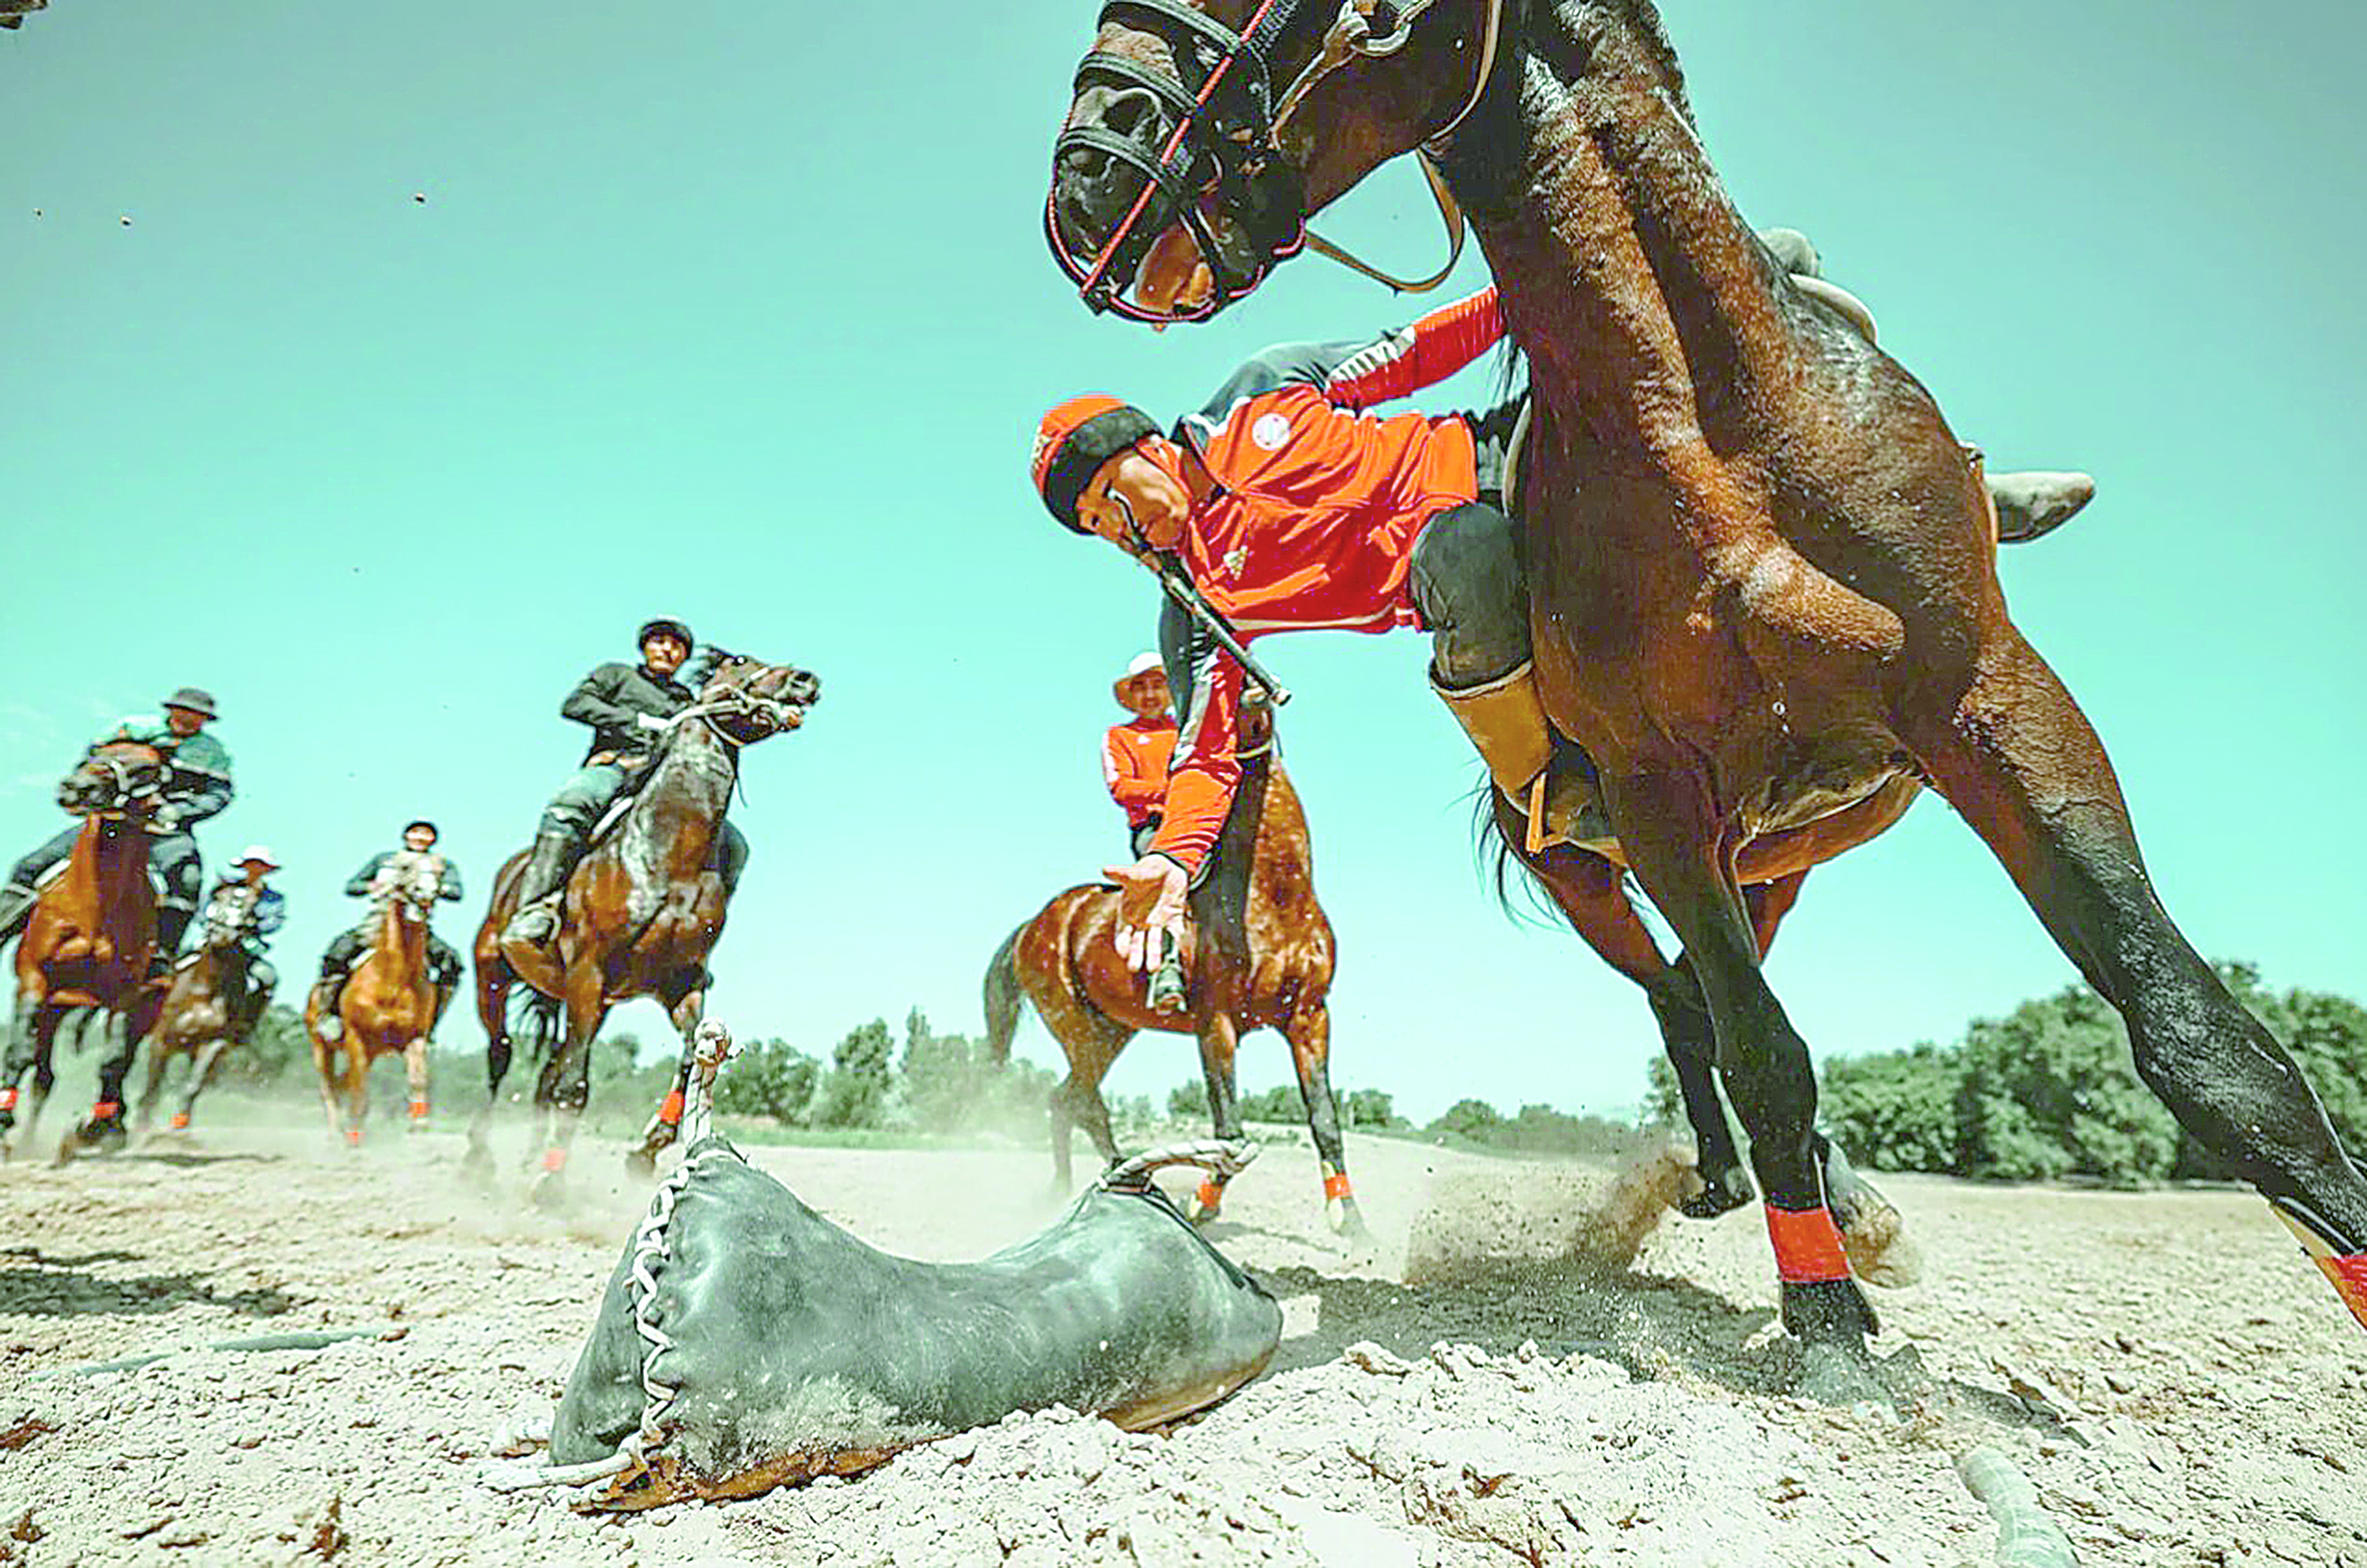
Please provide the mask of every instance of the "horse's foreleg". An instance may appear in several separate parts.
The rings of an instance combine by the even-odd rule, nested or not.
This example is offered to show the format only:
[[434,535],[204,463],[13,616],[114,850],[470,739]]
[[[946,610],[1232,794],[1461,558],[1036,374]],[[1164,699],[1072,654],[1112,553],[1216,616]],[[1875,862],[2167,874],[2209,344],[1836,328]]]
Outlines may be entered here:
[[1576,932],[1600,958],[1643,990],[1659,1025],[1663,1049],[1679,1084],[1683,1108],[1695,1141],[1700,1190],[1680,1201],[1680,1211],[1695,1218],[1714,1218],[1749,1201],[1755,1193],[1733,1138],[1716,1077],[1715,1031],[1696,981],[1682,958],[1671,965],[1629,899],[1620,866],[1606,858],[1564,845],[1532,853],[1520,848],[1526,823],[1499,797],[1495,804],[1499,830]]
[[645,1176],[654,1170],[657,1155],[678,1139],[693,1063],[696,1033],[703,1013],[704,989],[697,986],[670,1003],[667,1009],[681,1039],[676,1072],[666,1095],[643,1130],[640,1144],[628,1155],[628,1172]]
[[1357,1240],[1370,1235],[1353,1196],[1347,1171],[1342,1131],[1328,1069],[1330,1021],[1327,1005],[1319,1001],[1299,1006],[1284,1030],[1290,1049],[1312,1140],[1319,1157],[1328,1225],[1335,1233]]
[[1783,1322],[1809,1348],[1811,1385],[1819,1392],[1850,1399],[1867,1392],[1852,1375],[1849,1363],[1863,1360],[1874,1315],[1849,1270],[1840,1235],[1827,1204],[1813,1142],[1817,1091],[1809,1052],[1761,973],[1758,943],[1743,897],[1730,872],[1730,849],[1721,845],[1722,824],[1704,782],[1684,774],[1638,778],[1604,778],[1604,796],[1632,868],[1682,943],[1713,1019],[1721,1076],[1750,1137],[1781,1282]]
[[372,1059],[369,1048],[349,1019],[345,1026],[343,1043],[345,1051],[344,1095],[346,1114],[345,1137],[349,1147],[357,1149],[363,1142],[368,1103],[368,1076]]
[[[1242,1139],[1236,1075],[1238,1034],[1231,1017],[1214,1014],[1199,1021],[1196,1032],[1214,1136],[1230,1142]],[[1225,1182],[1212,1174],[1205,1176],[1195,1190],[1187,1212],[1195,1222],[1204,1222],[1216,1217],[1221,1207]]]
[[[162,1094],[163,1084],[171,1058],[176,1053],[167,1050],[160,1040],[152,1043],[143,1089],[133,1116],[133,1124],[136,1131],[144,1131],[152,1126]],[[187,1125],[186,1116],[176,1116],[172,1124],[176,1131]]]
[[[338,1055],[341,1045],[324,1041],[315,1033],[311,1040],[313,1059],[320,1085],[329,1129],[333,1140],[342,1141],[345,1134],[344,1119],[338,1097],[339,1078]],[[344,1043],[351,1043],[349,1030]]]
[[11,1025],[6,1040],[0,1043],[0,1142],[5,1142],[5,1135],[17,1122],[21,1081],[34,1062],[37,1006],[29,992],[20,991],[12,1013]]
[[2147,878],[2117,782],[2098,737],[2056,676],[2010,627],[1954,701],[1899,715],[1899,732],[1922,759],[1933,783],[1990,846],[2067,956],[2125,1020],[2137,1071],[2189,1132],[2240,1170],[2298,1233],[2353,1314],[2367,1326],[2367,1177],[2347,1154],[2314,1091],[2286,1051],[2239,1005],[2169,920]]
[[415,1133],[425,1131],[429,1110],[429,1040],[424,1033],[414,1038],[405,1046],[403,1053],[409,1089],[409,1131]]
[[209,1040],[198,1050],[187,1072],[181,1108],[172,1120],[176,1129],[187,1129],[193,1119],[194,1107],[199,1096],[210,1084],[220,1061],[232,1043],[226,1036]]
[[1647,988],[1647,997],[1660,1031],[1664,1051],[1676,1078],[1687,1120],[1693,1131],[1697,1150],[1696,1171],[1702,1188],[1679,1201],[1679,1211],[1692,1218],[1716,1218],[1750,1201],[1756,1192],[1735,1141],[1716,1077],[1716,1030],[1692,966],[1681,954],[1680,960]]
[[602,995],[602,977],[597,968],[585,963],[568,972],[565,1003],[565,1035],[546,1063],[538,1086],[537,1108],[544,1113],[548,1129],[539,1175],[531,1199],[539,1206],[553,1207],[563,1201],[565,1165],[588,1098],[591,1048],[606,1011]]

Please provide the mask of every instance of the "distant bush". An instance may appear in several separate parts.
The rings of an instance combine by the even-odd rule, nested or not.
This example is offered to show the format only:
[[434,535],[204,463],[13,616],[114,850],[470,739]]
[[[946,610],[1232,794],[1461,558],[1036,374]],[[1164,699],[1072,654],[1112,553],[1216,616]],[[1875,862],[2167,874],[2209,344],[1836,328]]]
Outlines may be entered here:
[[733,1054],[717,1079],[715,1103],[719,1113],[769,1117],[787,1127],[809,1126],[823,1069],[818,1061],[777,1039],[759,1040]]

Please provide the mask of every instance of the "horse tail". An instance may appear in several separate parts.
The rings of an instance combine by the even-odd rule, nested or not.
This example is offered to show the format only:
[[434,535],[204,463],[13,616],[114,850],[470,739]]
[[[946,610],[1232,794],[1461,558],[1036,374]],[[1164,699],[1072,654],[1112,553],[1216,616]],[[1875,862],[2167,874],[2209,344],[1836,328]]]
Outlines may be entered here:
[[989,1059],[998,1066],[1007,1062],[1025,996],[1019,976],[1015,954],[1017,941],[1026,927],[1024,924],[1007,937],[990,960],[982,980],[982,1001],[988,1036]]
[[[1475,869],[1503,915],[1517,924],[1528,920],[1541,892],[1529,867],[1516,858],[1511,841],[1505,836],[1496,811],[1494,790],[1484,781],[1472,794]],[[1513,875],[1515,864],[1523,874],[1520,884],[1527,896],[1525,903],[1515,899]]]

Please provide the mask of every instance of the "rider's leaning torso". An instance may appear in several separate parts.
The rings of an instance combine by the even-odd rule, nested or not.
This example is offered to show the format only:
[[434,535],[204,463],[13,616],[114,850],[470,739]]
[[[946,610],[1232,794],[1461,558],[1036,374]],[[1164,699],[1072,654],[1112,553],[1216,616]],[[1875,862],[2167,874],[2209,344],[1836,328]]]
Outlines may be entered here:
[[125,741],[153,746],[164,756],[167,771],[163,795],[174,806],[177,823],[184,826],[217,814],[230,804],[232,792],[231,756],[221,742],[204,729],[182,736],[161,715],[135,715],[121,722],[115,729],[93,744],[93,747]]
[[[1416,622],[1408,584],[1412,543],[1431,518],[1478,495],[1474,438],[1465,417],[1412,413],[1385,419],[1362,411],[1444,380],[1500,340],[1503,329],[1492,288],[1374,340],[1277,346],[1241,366],[1200,411],[1179,421],[1175,435],[1199,456],[1215,485],[1195,500],[1178,552],[1193,581],[1246,639],[1278,631],[1333,629],[1376,632]],[[1241,672],[1230,657],[1214,653],[1192,671],[1191,698],[1172,761],[1161,829],[1149,852],[1165,855],[1196,874],[1220,833],[1240,772],[1234,756]]]
[[437,879],[437,899],[456,902],[465,897],[460,873],[453,861],[436,851],[415,851],[407,846],[377,852],[348,880],[344,891],[348,897],[369,897],[382,871],[394,867],[393,881],[407,877],[414,867],[426,862]]
[[580,682],[561,705],[561,717],[590,726],[594,733],[584,759],[587,763],[603,758],[638,757],[651,748],[655,733],[637,725],[635,715],[670,718],[695,701],[695,693],[672,677],[659,676],[647,667],[618,661],[599,665]]

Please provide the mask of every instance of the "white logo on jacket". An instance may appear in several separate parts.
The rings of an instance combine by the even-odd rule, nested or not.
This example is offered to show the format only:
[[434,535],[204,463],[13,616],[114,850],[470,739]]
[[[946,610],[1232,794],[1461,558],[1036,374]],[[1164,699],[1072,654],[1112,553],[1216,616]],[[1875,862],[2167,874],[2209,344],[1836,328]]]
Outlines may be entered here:
[[1279,450],[1288,440],[1291,429],[1289,419],[1280,412],[1271,412],[1255,420],[1250,433],[1251,441],[1260,449],[1268,452]]

